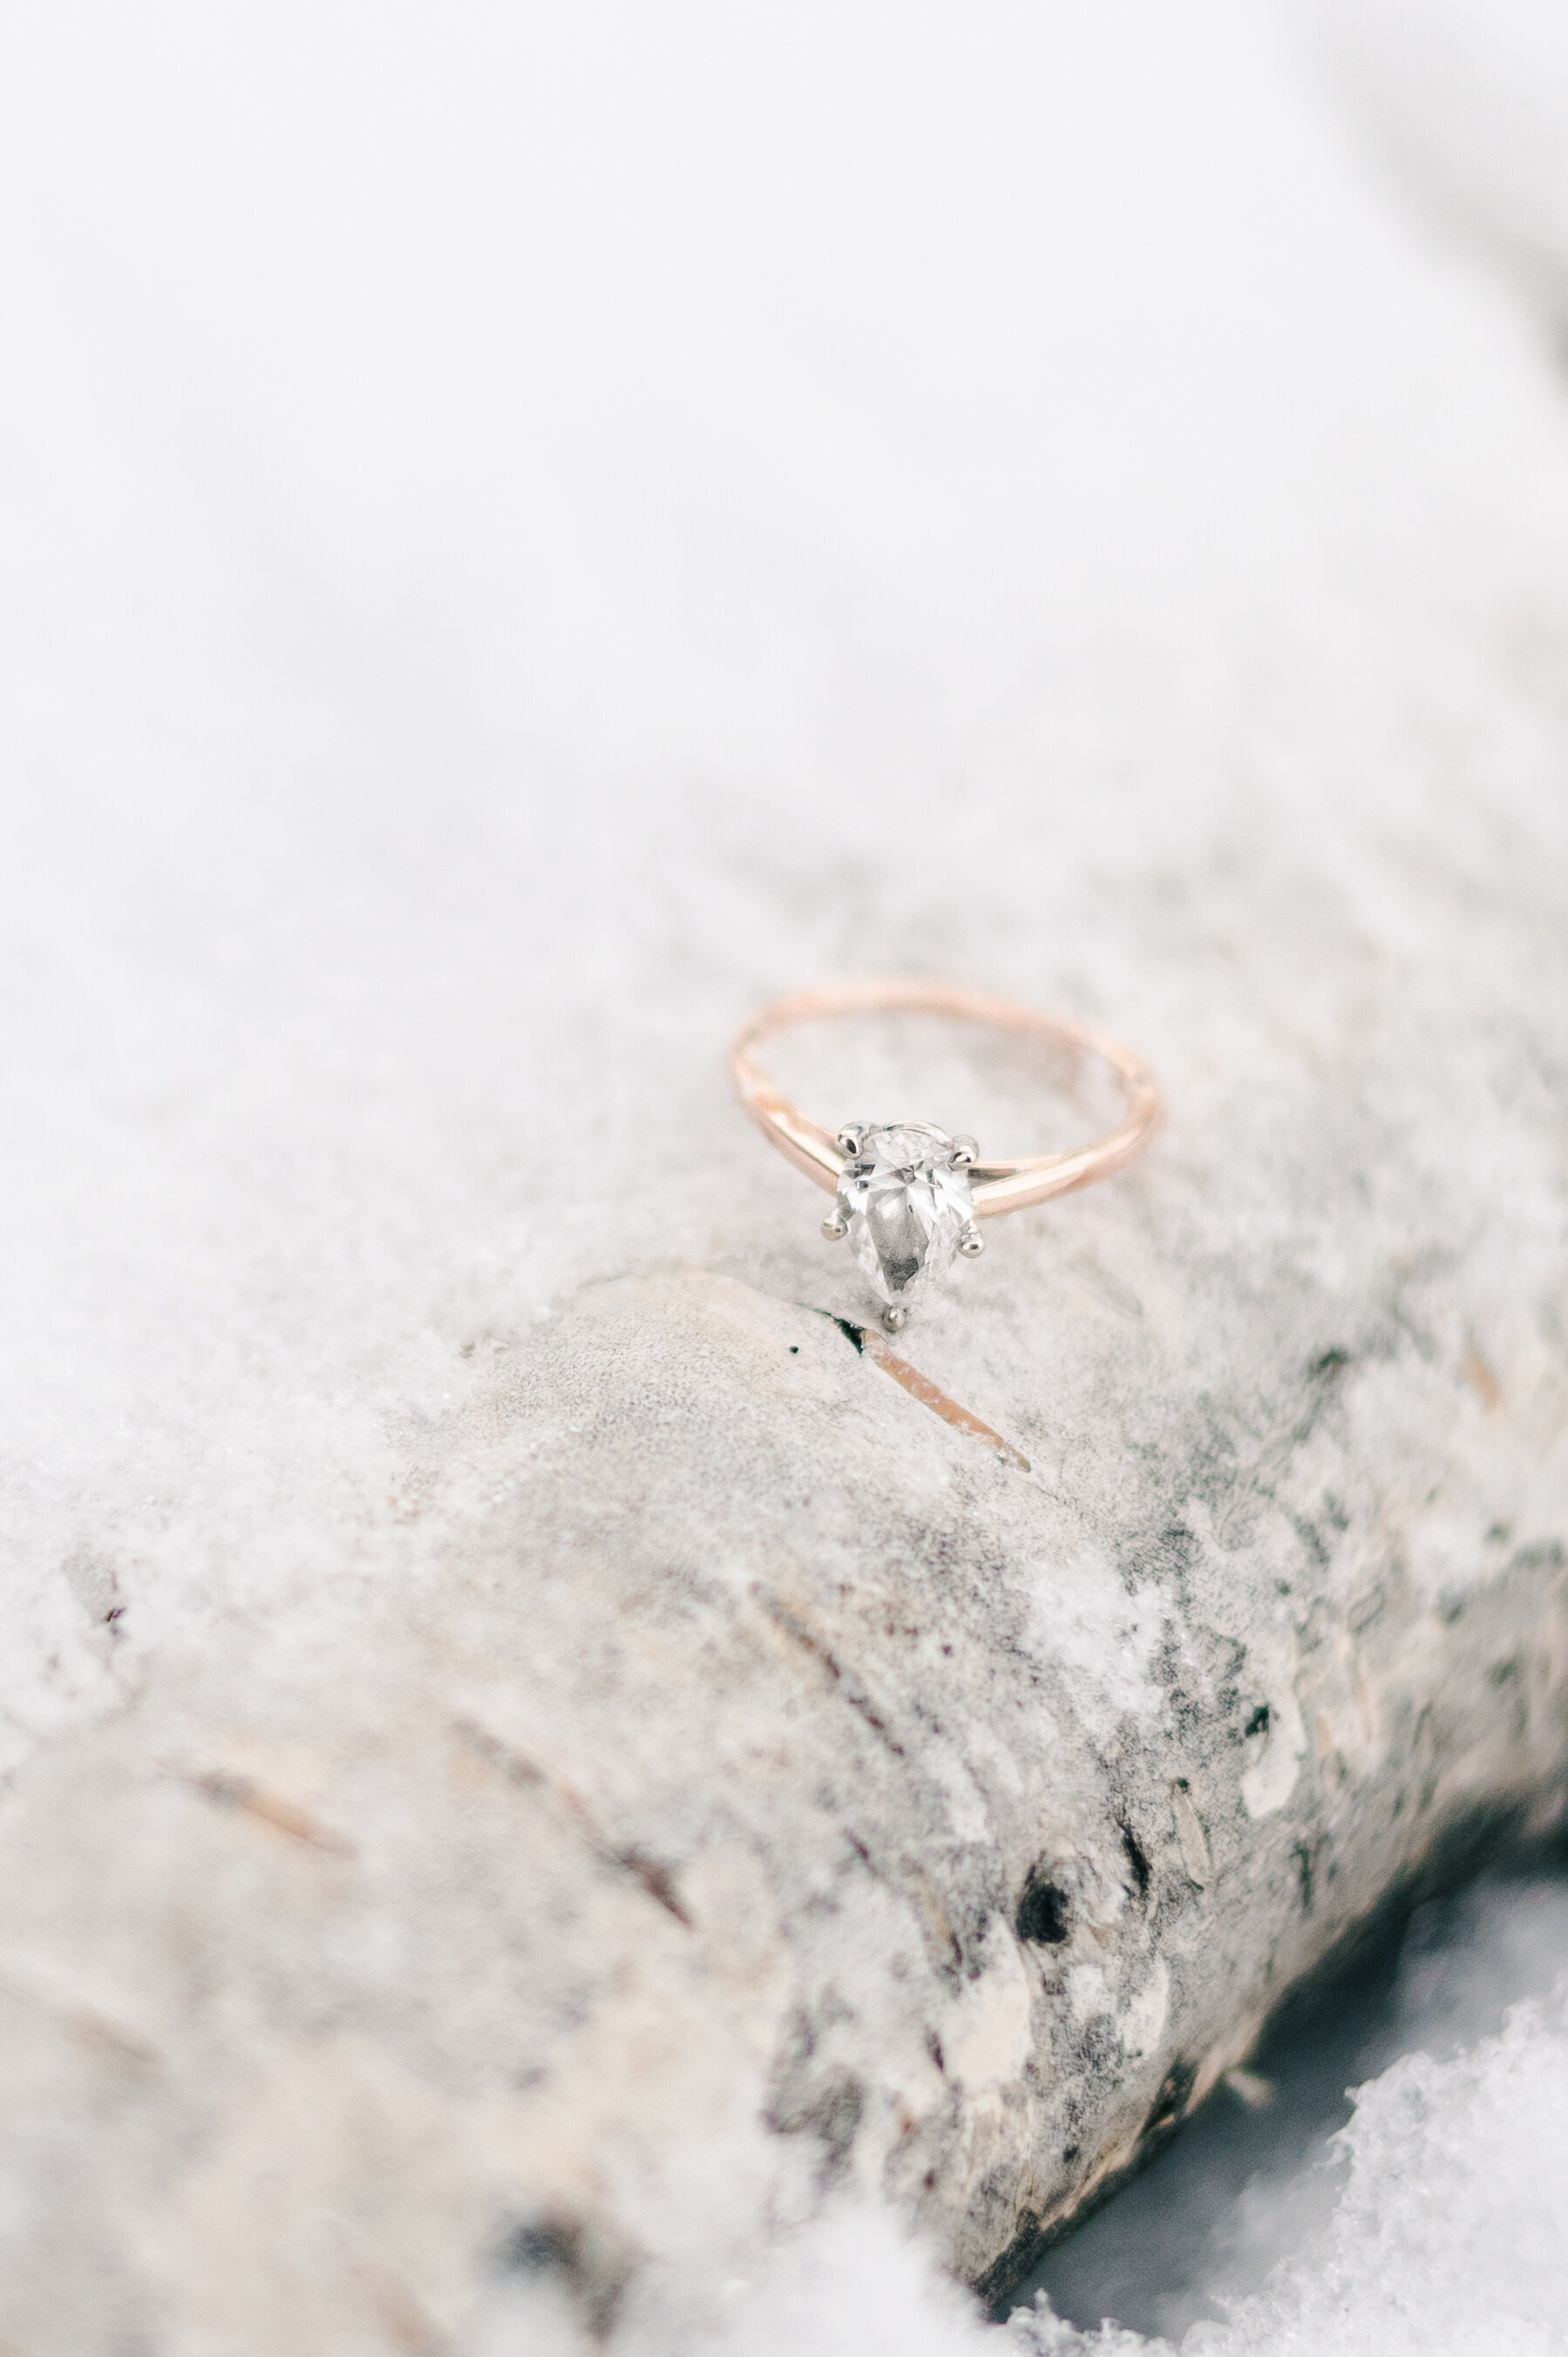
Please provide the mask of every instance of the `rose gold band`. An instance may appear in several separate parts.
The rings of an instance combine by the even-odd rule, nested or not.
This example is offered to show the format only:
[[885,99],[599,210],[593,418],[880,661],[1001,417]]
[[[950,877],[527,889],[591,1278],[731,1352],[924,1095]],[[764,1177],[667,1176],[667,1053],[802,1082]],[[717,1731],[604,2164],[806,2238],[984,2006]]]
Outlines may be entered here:
[[768,1039],[794,1025],[811,1020],[876,1012],[913,1012],[966,1020],[1099,1056],[1113,1069],[1127,1099],[1127,1120],[1112,1134],[1073,1151],[1015,1159],[980,1158],[970,1173],[975,1217],[984,1218],[1033,1205],[1108,1177],[1134,1158],[1149,1141],[1162,1116],[1161,1091],[1144,1061],[1122,1043],[1089,1027],[963,987],[926,981],[889,979],[851,982],[790,993],[770,1003],[746,1025],[729,1050],[729,1069],[740,1103],[779,1153],[824,1189],[835,1192],[845,1157],[832,1135],[786,1100],[753,1060],[753,1052]]

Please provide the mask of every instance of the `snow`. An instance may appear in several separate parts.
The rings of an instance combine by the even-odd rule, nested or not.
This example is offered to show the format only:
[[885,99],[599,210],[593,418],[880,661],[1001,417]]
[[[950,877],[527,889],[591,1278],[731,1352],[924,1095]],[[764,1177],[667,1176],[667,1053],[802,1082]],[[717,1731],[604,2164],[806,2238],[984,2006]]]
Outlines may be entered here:
[[[1170,2307],[1186,2328],[1167,2338],[1111,2330],[1109,2345],[1126,2353],[1181,2347],[1187,2357],[1351,2357],[1351,2352],[1543,2352],[1561,2348],[1568,2268],[1562,2227],[1568,2169],[1568,1977],[1562,1965],[1568,1926],[1568,1888],[1553,1879],[1510,1888],[1484,1885],[1431,1925],[1416,1924],[1378,2040],[1400,2058],[1356,2090],[1349,2122],[1291,2167],[1256,2171],[1230,2198],[1203,2169],[1167,2205],[1203,2249],[1211,2277]],[[1099,2332],[1060,2324],[1048,2307],[1017,2313],[1011,2332],[1019,2348],[1067,2357],[1107,2344]],[[1160,2305],[1159,2259],[1171,2257],[1170,2240],[1149,2251],[1136,2295]],[[1134,2240],[1148,2216],[1126,2223]]]
[[[1519,1094],[1560,1115],[1562,1076],[1507,1063],[1509,995],[1537,988],[1559,922],[1568,694],[1568,418],[1545,317],[1568,271],[1568,51],[1556,10],[1369,0],[1298,15],[1223,0],[12,11],[0,81],[0,1044],[5,1071],[0,1770],[116,1706],[220,1634],[307,1652],[385,1578],[400,1434],[471,1395],[491,1340],[520,1333],[581,1278],[691,1261],[767,1276],[791,1210],[815,1227],[724,1097],[727,1034],[762,996],[822,974],[936,963],[1122,1029],[1172,1081],[1191,1125],[1220,1116],[1240,1071],[1265,1103],[1281,1024],[1305,1058],[1375,969],[1383,997],[1432,961],[1428,845],[1468,870],[1446,989],[1500,1008],[1501,1068]],[[1568,2023],[1542,1998],[1456,2050],[1394,2064],[1347,2131],[1347,2179],[1323,2242],[1194,2349],[1520,2352],[1561,2346]],[[1002,2348],[886,2219],[844,2216],[714,2295],[714,2346],[770,2355]],[[1326,1283],[1364,1283],[1353,1236],[1293,1234]],[[1268,1237],[1281,1213],[1239,1177],[1236,1232]],[[1476,1108],[1494,1073],[1456,1071],[1455,1101]]]
[[1048,2313],[1070,2315],[1081,2330],[1036,2328],[1043,2345],[1074,2352],[1103,2315],[1142,2328],[1130,2345],[1237,2357],[1278,2350],[1404,2347],[1470,2349],[1492,2332],[1559,2319],[1565,2275],[1558,2224],[1562,2202],[1568,1885],[1553,1877],[1509,1883],[1483,1878],[1462,1896],[1419,1910],[1397,1955],[1375,1955],[1262,2055],[1243,2098],[1226,2092],[1147,2176],[1048,2260],[1042,2272]]
[[[1005,2326],[982,2323],[880,2215],[847,2212],[779,2249],[761,2280],[725,2287],[729,2311],[707,2345],[735,2357],[1167,2357],[1178,2345],[1185,2357],[1527,2357],[1562,2349],[1568,2265],[1561,2225],[1568,2181],[1568,1886],[1551,1877],[1508,1885],[1491,1882],[1418,1917],[1369,2031],[1399,2058],[1355,2090],[1351,2118],[1332,2138],[1314,2135],[1294,2161],[1232,2188],[1178,2148],[1167,2157],[1167,2240],[1147,2210],[1121,2230],[1133,2249],[1124,2283],[1143,2303],[1158,2303],[1172,2231],[1207,2236],[1208,2279],[1172,2309],[1184,2319],[1170,2339],[1107,2323],[1079,2330],[1034,2302],[1017,2306]],[[1113,2236],[1124,2195],[1090,2229]],[[1317,2030],[1333,2042],[1334,2007]]]

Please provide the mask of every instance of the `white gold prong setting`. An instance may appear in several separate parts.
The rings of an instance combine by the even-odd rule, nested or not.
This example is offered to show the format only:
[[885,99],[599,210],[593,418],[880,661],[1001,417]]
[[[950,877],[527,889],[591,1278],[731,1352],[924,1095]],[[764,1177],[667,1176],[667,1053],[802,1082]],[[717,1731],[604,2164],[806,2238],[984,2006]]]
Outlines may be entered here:
[[972,1259],[980,1256],[985,1250],[985,1239],[975,1222],[971,1221],[961,1232],[957,1248],[961,1256]]
[[956,1142],[933,1124],[905,1122],[887,1125],[847,1124],[837,1135],[847,1157],[839,1173],[835,1212],[822,1223],[822,1234],[834,1241],[847,1233],[854,1257],[889,1314],[883,1319],[890,1330],[898,1330],[913,1307],[941,1279],[974,1227],[974,1208],[968,1171],[970,1157],[960,1157]]
[[972,1135],[966,1134],[958,1134],[951,1138],[952,1159],[955,1166],[962,1170],[972,1167],[978,1157],[978,1143]]
[[908,1323],[909,1312],[906,1307],[894,1304],[885,1308],[881,1314],[881,1322],[887,1330],[895,1333],[900,1331]]

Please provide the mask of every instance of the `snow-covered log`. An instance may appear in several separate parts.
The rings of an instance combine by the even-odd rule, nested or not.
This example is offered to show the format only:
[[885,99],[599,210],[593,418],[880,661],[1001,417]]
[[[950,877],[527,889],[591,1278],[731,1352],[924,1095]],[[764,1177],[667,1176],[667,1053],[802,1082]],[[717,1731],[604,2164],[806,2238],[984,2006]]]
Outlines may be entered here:
[[[24,11],[25,70],[0,75],[5,638],[3,949],[5,1571],[0,1598],[0,2347],[37,2357],[542,2357],[610,2339],[619,2357],[704,2357],[767,2283],[791,2223],[918,2227],[961,2279],[993,2286],[1241,2059],[1268,2009],[1358,1923],[1473,1846],[1556,1825],[1568,1763],[1568,424],[1550,342],[1477,252],[1558,287],[1560,135],[1480,139],[1493,102],[1461,48],[1401,153],[1473,235],[1469,257],[1390,195],[1274,12],[1238,0],[1042,6],[570,9],[202,11]],[[770,1157],[725,1093],[725,1040],[773,993],[848,974],[918,970],[1065,1011],[1127,1038],[1165,1085],[1170,1125],[1138,1167],[1079,1198],[994,1223],[986,1254],[889,1345],[811,1188]],[[1045,1072],[867,1035],[865,1071],[798,1079],[824,1119],[927,1119],[1009,1155],[1073,1142]],[[1394,110],[1424,9],[1354,4],[1365,121]]]
[[1466,1274],[1441,1246],[1454,1212],[1379,1232],[1382,1279],[1365,1290],[1269,1284],[1255,1255],[1202,1248],[1194,1225],[1217,1186],[1200,1146],[1173,1145],[1104,1204],[1097,1255],[1067,1271],[1008,1373],[949,1375],[993,1433],[952,1423],[854,1323],[694,1270],[581,1290],[410,1460],[405,1559],[384,1608],[280,1679],[165,1692],[54,1750],[28,1775],[4,1826],[4,2137],[32,2215],[21,2246],[34,2347],[103,2348],[102,2318],[146,2312],[220,2347],[435,2346],[552,2293],[589,2333],[644,2307],[679,2319],[682,2289],[840,2193],[892,2200],[971,2281],[993,2279],[1204,2099],[1285,1990],[1393,1890],[1481,1833],[1556,1824],[1568,1765],[1568,1506],[1556,1352],[1469,1325]]

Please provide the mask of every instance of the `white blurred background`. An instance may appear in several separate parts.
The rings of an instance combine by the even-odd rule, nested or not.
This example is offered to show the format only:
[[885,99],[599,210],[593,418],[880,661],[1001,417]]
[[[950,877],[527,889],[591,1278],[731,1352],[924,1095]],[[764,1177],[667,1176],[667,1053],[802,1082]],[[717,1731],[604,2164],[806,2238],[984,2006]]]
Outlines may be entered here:
[[[933,969],[1083,1008],[1146,1045],[1196,1116],[1271,1004],[1311,1028],[1379,845],[1385,936],[1427,827],[1470,833],[1477,871],[1509,860],[1513,813],[1558,805],[1568,739],[1568,16],[1544,0],[1351,0],[1305,10],[1232,0],[607,5],[16,5],[0,34],[0,909],[6,1563],[0,1608],[0,1764],[120,1693],[143,1663],[367,1576],[360,1536],[391,1477],[399,1425],[461,1394],[477,1341],[514,1333],[574,1279],[677,1256],[765,1271],[792,1195],[725,1104],[718,1057],[729,1029],[763,993],[836,971]],[[112,1658],[97,1636],[107,1596],[124,1616]]]

